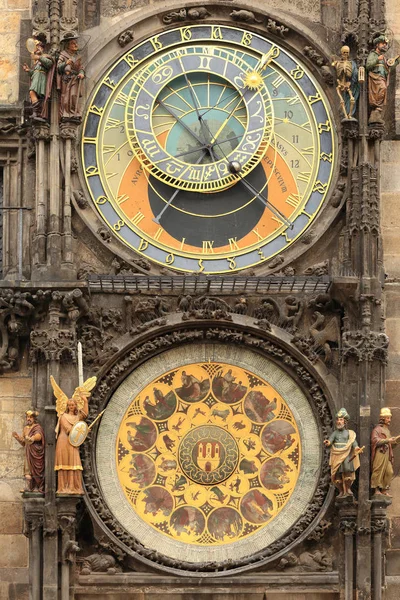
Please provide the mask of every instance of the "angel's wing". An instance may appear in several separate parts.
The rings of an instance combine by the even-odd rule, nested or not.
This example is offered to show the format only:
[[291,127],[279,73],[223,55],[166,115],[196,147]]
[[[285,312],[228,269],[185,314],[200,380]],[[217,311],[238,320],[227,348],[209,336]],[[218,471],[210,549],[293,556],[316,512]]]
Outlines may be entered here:
[[56,400],[56,409],[58,417],[65,413],[68,399],[67,395],[63,392],[54,379],[53,376],[50,376],[50,380]]
[[90,392],[95,386],[97,381],[97,377],[91,377],[85,381],[82,385],[77,387],[74,392],[72,399],[76,401],[78,410],[81,410],[84,406],[84,398],[90,397]]

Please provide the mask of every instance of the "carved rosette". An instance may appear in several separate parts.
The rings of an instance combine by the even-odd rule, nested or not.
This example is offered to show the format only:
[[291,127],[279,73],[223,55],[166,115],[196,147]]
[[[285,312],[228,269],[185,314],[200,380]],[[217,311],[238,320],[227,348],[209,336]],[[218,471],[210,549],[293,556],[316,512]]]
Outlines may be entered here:
[[[195,323],[180,326],[176,330],[139,341],[126,352],[103,377],[99,377],[97,387],[92,397],[90,407],[90,417],[94,418],[98,411],[106,407],[109,399],[120,384],[132,370],[147,360],[163,351],[183,344],[215,342],[250,348],[281,366],[288,374],[300,383],[309,400],[317,421],[322,437],[326,437],[332,426],[332,412],[325,394],[311,367],[307,368],[278,343],[271,335],[249,330],[244,331],[231,324],[227,327],[219,324],[208,328],[201,328]],[[263,565],[279,558],[290,549],[308,537],[313,530],[313,522],[319,523],[325,512],[327,504],[332,500],[332,489],[329,495],[330,485],[330,476],[327,453],[325,455],[313,499],[303,515],[285,535],[249,558],[219,562],[190,563],[184,560],[178,560],[167,557],[153,550],[147,549],[125,530],[109,509],[102,496],[96,473],[95,458],[95,431],[89,437],[83,449],[84,482],[87,494],[86,499],[90,513],[94,516],[99,527],[126,552],[141,560],[147,558],[156,563],[157,568],[176,573],[183,572],[205,572],[217,575],[222,571],[242,571]]]

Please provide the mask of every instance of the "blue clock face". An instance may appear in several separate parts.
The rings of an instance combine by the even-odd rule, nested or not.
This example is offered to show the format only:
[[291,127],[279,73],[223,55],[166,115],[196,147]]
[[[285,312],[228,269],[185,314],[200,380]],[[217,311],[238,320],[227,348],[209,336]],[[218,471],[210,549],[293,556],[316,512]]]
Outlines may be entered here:
[[336,141],[331,117],[323,93],[311,75],[293,56],[268,40],[237,28],[207,25],[199,25],[171,30],[149,39],[127,52],[106,74],[95,91],[85,119],[82,142],[82,161],[87,184],[94,206],[114,234],[134,251],[153,261],[182,271],[212,273],[231,272],[260,264],[289,247],[308,227],[324,206],[336,162]]

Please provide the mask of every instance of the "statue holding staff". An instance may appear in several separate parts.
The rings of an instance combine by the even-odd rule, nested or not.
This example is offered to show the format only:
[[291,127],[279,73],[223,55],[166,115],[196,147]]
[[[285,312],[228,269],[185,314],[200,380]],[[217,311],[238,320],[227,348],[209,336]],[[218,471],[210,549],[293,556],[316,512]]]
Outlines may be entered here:
[[382,408],[380,412],[379,424],[375,426],[371,434],[371,463],[372,467],[371,482],[371,486],[375,494],[382,494],[390,497],[388,491],[394,475],[393,468],[393,446],[400,443],[400,435],[393,437],[390,432],[389,427],[391,422],[392,414],[389,408]]
[[44,433],[41,425],[36,421],[39,414],[37,411],[28,410],[25,414],[26,416],[26,423],[21,436],[16,431],[11,434],[25,449],[24,471],[25,483],[25,489],[21,492],[33,492],[44,493],[44,477],[45,467],[44,454],[45,442]]
[[356,439],[356,435],[354,431],[347,429],[347,424],[350,417],[345,408],[341,408],[336,415],[336,429],[332,433],[328,440],[324,440],[324,445],[331,449],[329,464],[331,468],[331,479],[334,484],[339,490],[339,498],[353,495],[351,489],[352,484],[355,479],[355,473],[360,465],[359,454],[365,449],[359,447]]
[[80,122],[82,115],[82,108],[80,100],[83,95],[82,82],[85,76],[85,72],[82,65],[81,57],[78,52],[77,36],[66,34],[64,40],[65,46],[59,56],[57,64],[57,88],[60,92],[60,120]]

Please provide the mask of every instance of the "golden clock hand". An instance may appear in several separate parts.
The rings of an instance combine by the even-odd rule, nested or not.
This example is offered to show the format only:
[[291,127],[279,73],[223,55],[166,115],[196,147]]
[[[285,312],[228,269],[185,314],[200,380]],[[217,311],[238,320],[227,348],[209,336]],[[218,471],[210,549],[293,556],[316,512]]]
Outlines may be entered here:
[[271,48],[268,52],[263,55],[258,62],[255,67],[254,70],[258,72],[261,71],[267,67],[271,63],[273,59],[278,57],[280,53],[280,52],[279,48],[275,46]]
[[[160,220],[162,216],[167,209],[171,204],[181,189],[179,188],[174,191],[174,192],[170,198],[157,216],[153,219],[152,219],[155,223],[160,224]],[[203,150],[201,155],[195,164],[199,164],[206,155],[208,150],[207,148]]]
[[216,141],[222,130],[223,130],[237,108],[242,101],[242,97],[240,97],[238,102],[235,106],[231,111],[228,116],[222,124],[218,130],[216,134],[215,134],[210,142],[211,145],[215,144]]
[[[200,114],[195,96],[192,86],[187,76],[181,57],[178,54],[178,59],[180,63],[182,71],[182,73],[184,77],[190,94],[193,102],[194,108],[196,112],[201,128],[203,124],[202,121],[202,117]],[[207,139],[203,139],[202,144],[207,143]]]
[[[230,171],[238,176],[240,183],[250,191],[255,194],[258,199],[277,217],[288,227],[292,229],[294,225],[289,221],[286,218],[274,205],[261,195],[261,193],[251,184],[245,178],[241,176],[240,171],[234,171],[230,168]],[[220,148],[221,151],[228,163],[229,167],[233,165],[228,159],[222,148]]]

